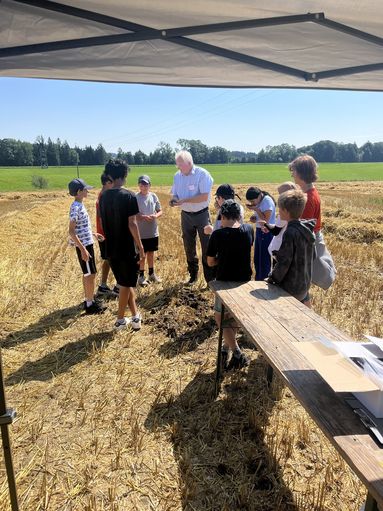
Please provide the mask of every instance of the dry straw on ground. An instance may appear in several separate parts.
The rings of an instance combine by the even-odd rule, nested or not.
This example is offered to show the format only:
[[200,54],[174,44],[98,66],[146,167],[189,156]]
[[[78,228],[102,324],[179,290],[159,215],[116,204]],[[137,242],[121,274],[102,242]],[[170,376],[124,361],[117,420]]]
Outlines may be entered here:
[[[116,302],[109,302],[109,311],[101,317],[84,317],[81,312],[82,293],[78,265],[73,250],[67,246],[67,211],[71,201],[65,193],[0,195],[2,258],[0,262],[0,293],[1,341],[9,404],[17,409],[18,419],[11,429],[21,508],[25,511],[122,511],[127,510],[246,511],[358,510],[365,496],[365,489],[288,391],[276,381],[270,393],[265,384],[265,366],[261,356],[245,343],[245,348],[251,359],[250,368],[226,379],[218,400],[212,394],[217,335],[212,320],[212,295],[200,285],[191,293],[179,285],[186,276],[177,211],[166,208],[161,223],[161,248],[157,265],[164,282],[140,292],[139,300],[145,323],[140,333],[112,332]],[[381,336],[383,272],[382,184],[319,184],[324,206],[325,236],[339,268],[337,283],[327,293],[314,289],[314,309],[356,338],[365,333]],[[0,456],[0,511],[9,511],[4,465]],[[86,202],[91,211],[95,192]],[[164,189],[160,196],[165,205],[167,196]]]

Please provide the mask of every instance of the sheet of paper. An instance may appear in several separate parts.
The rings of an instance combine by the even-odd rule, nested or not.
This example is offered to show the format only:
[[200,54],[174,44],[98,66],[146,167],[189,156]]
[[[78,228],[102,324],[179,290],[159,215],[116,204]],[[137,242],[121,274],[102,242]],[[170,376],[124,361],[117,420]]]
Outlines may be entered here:
[[378,346],[371,342],[367,343],[355,342],[348,342],[338,341],[333,343],[333,344],[337,351],[341,353],[345,356],[350,358],[352,357],[367,358],[369,357],[383,359],[383,352]]
[[383,339],[376,337],[368,335],[366,335],[364,336],[376,345],[383,351]]

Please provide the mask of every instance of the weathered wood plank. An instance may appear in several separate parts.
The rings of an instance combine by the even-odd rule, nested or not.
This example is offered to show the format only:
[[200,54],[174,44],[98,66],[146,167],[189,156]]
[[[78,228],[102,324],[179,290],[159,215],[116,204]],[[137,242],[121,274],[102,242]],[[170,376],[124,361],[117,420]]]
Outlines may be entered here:
[[356,473],[379,504],[383,506],[383,452],[370,436],[365,428],[342,398],[334,392],[305,357],[291,343],[316,340],[322,335],[332,340],[352,340],[351,338],[293,298],[276,286],[270,286],[263,282],[252,281],[241,285],[234,283],[217,281],[210,284],[228,309],[275,370],[279,373],[292,392],[326,436]]

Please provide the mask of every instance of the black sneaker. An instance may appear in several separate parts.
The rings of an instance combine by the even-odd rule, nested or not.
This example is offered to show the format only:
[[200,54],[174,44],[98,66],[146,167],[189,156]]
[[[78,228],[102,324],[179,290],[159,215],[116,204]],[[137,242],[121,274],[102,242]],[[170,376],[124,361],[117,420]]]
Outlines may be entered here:
[[112,291],[109,287],[109,286],[103,284],[98,287],[98,294],[102,295],[104,294],[108,294]]
[[189,280],[184,284],[187,285],[192,285],[197,281],[198,277],[198,275],[196,274],[191,274]]
[[98,301],[93,301],[91,305],[89,306],[88,307],[85,302],[85,312],[87,314],[99,314],[103,313],[106,309],[107,307],[100,302]]
[[222,350],[221,353],[221,371],[227,371],[228,365],[228,360],[229,352],[226,350]]
[[119,295],[119,288],[118,286],[114,286],[112,290],[111,289],[111,294],[116,297],[120,296]]
[[227,371],[236,370],[238,370],[249,365],[249,359],[242,351],[239,357],[238,355],[238,357],[233,354],[232,359],[231,357],[230,361],[227,366]]

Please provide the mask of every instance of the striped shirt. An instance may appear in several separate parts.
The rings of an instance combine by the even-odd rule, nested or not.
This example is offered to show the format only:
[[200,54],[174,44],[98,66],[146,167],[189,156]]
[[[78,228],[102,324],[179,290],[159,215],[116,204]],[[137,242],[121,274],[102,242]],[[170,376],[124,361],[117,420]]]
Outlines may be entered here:
[[181,210],[189,212],[197,212],[209,206],[211,190],[214,181],[209,172],[201,167],[193,166],[191,172],[187,175],[182,174],[181,171],[176,172],[173,179],[173,185],[171,191],[172,195],[178,197],[179,200],[191,198],[198,195],[208,193],[208,197],[207,201],[196,203],[191,203],[187,202],[181,205]]
[[[81,242],[85,247],[94,243],[93,238],[91,227],[90,219],[87,210],[82,202],[74,201],[71,205],[69,214],[70,222],[74,221],[76,224],[75,229],[75,233]],[[74,245],[73,239],[70,239],[70,244]]]

